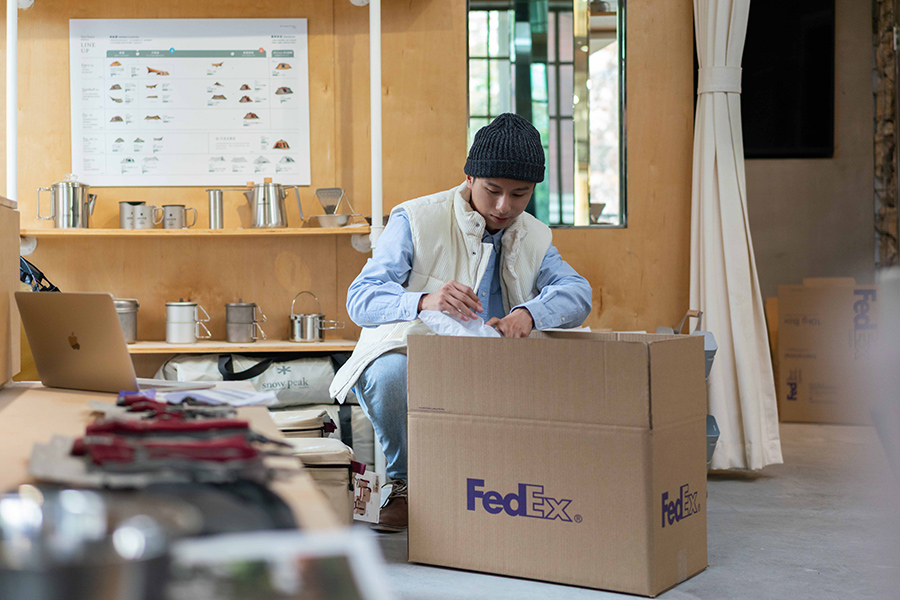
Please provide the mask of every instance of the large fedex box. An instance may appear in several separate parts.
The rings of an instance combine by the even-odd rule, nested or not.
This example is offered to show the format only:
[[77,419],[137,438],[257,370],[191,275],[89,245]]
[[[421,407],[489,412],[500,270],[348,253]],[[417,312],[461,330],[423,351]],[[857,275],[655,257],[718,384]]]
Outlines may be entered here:
[[705,433],[707,409],[703,338],[686,336],[554,332],[518,339],[410,336],[408,351],[409,415],[409,557],[410,561],[653,596],[702,571],[707,566]]

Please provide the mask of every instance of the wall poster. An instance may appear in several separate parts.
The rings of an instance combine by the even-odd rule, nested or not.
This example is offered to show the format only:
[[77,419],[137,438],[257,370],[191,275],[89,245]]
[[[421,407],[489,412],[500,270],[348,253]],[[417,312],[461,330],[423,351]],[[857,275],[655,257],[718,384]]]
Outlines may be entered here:
[[236,186],[270,177],[287,184],[310,185],[309,93],[307,19],[136,19],[132,20],[70,20],[70,66],[72,146],[72,172],[93,186]]

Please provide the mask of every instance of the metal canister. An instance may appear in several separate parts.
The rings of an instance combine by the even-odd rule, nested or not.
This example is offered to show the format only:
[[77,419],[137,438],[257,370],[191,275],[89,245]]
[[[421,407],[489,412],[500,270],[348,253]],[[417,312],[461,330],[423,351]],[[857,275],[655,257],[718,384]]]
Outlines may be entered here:
[[[166,302],[166,342],[176,344],[187,344],[194,343],[200,338],[210,338],[211,334],[205,324],[210,318],[207,312],[197,302]],[[200,317],[200,310],[205,317]],[[205,333],[200,333],[201,327]]]
[[114,303],[120,324],[126,343],[131,344],[136,342],[137,336],[137,315],[139,307],[139,302],[135,299],[122,298],[124,299],[114,299]]
[[209,229],[223,229],[223,193],[222,189],[207,189],[208,194],[209,214]]
[[259,339],[268,338],[259,323],[266,322],[267,318],[256,303],[239,301],[235,303],[226,303],[226,341],[233,343],[252,343]]

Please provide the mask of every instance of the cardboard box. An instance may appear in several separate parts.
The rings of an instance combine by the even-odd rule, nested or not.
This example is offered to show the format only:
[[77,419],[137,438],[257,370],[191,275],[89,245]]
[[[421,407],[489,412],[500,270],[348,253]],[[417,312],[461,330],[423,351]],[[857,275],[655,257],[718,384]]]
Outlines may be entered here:
[[779,357],[778,354],[778,301],[777,297],[771,297],[765,299],[764,307],[770,351],[776,388],[776,395],[780,397]]
[[707,567],[705,438],[707,405],[703,337],[687,336],[553,332],[533,334],[529,339],[499,339],[410,336],[408,349],[409,417],[409,561],[651,596],[655,596]]
[[857,286],[853,279],[806,279],[803,285],[779,286],[777,311],[778,397],[779,413],[781,421],[856,424],[870,424],[869,404],[873,391],[872,383],[875,367],[875,342],[878,331],[878,291],[875,286]]

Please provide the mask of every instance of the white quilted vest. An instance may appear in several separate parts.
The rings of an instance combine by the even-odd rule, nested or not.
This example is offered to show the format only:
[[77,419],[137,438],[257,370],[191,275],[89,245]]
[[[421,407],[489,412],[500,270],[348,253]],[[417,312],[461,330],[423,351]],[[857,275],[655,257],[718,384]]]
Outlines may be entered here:
[[[470,193],[465,182],[455,188],[399,204],[393,211],[404,209],[409,218],[414,250],[413,264],[405,289],[411,292],[435,292],[452,279],[477,290],[486,270],[493,246],[482,242],[485,220],[469,204]],[[527,213],[523,213],[507,228],[502,237],[501,268],[501,282],[504,312],[537,296],[536,282],[542,261],[552,242],[552,233],[549,227]],[[336,374],[330,389],[331,396],[342,402],[365,368],[380,355],[390,351],[405,351],[407,336],[411,333],[426,333],[430,331],[419,319],[412,321],[384,325],[374,328],[363,328],[359,341],[350,359]]]

